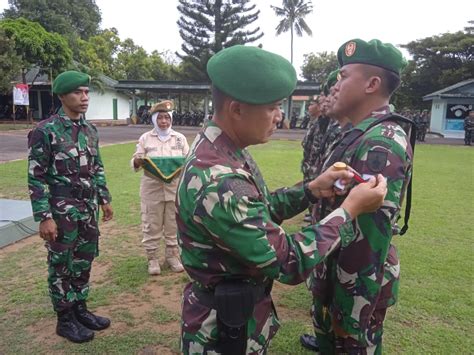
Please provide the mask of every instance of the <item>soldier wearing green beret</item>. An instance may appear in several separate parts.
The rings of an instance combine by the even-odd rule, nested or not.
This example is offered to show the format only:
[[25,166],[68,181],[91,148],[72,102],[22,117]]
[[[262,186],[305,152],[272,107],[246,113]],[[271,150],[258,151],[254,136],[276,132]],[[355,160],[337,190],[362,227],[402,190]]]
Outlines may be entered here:
[[28,134],[29,158],[28,183],[34,219],[40,223],[39,230],[40,237],[45,240],[48,253],[48,282],[49,292],[57,318],[56,333],[73,342],[85,342],[93,339],[95,330],[101,330],[110,326],[110,319],[92,314],[87,308],[86,302],[89,291],[89,280],[92,261],[98,254],[99,231],[98,226],[98,205],[102,208],[104,222],[112,219],[111,197],[106,184],[104,169],[99,152],[97,129],[85,120],[84,116],[89,104],[89,91],[90,75],[75,71],[68,71],[58,75],[53,84],[53,92],[58,95],[62,105],[60,113],[43,121]]
[[[320,353],[379,354],[382,350],[383,323],[388,308],[397,302],[400,266],[395,248],[391,243],[392,237],[399,232],[396,225],[407,186],[411,178],[413,152],[407,134],[400,124],[407,121],[402,117],[394,117],[389,108],[389,99],[400,83],[401,73],[406,63],[399,50],[392,45],[376,40],[367,42],[359,39],[353,39],[343,44],[338,51],[338,60],[341,67],[338,81],[334,86],[334,99],[332,110],[336,115],[348,118],[352,127],[344,133],[322,165],[322,171],[339,161],[348,164],[362,175],[363,180],[380,173],[387,179],[388,193],[382,207],[373,213],[359,215],[352,224],[357,230],[357,239],[347,247],[343,247],[315,269],[314,277],[312,317]],[[344,203],[345,198],[340,196],[334,200],[322,199],[322,204],[327,206],[317,218],[325,218],[330,211]],[[345,187],[349,192],[357,184],[353,182]]]
[[207,70],[212,83],[214,115],[195,140],[186,160],[183,173],[178,187],[176,203],[178,234],[182,262],[192,281],[184,289],[182,312],[181,346],[184,354],[220,353],[225,354],[264,354],[279,325],[270,295],[273,279],[288,284],[297,284],[304,281],[313,268],[341,245],[348,246],[355,236],[351,221],[361,213],[377,209],[385,193],[385,184],[381,179],[377,188],[374,180],[352,191],[343,205],[318,224],[310,226],[291,236],[280,226],[281,222],[305,210],[309,202],[321,197],[334,195],[333,182],[340,177],[346,180],[352,176],[350,172],[331,169],[310,182],[270,192],[256,164],[245,147],[267,142],[282,118],[280,108],[281,100],[292,93],[296,84],[296,72],[287,60],[273,53],[254,47],[240,45],[225,49],[213,56],[208,63]]

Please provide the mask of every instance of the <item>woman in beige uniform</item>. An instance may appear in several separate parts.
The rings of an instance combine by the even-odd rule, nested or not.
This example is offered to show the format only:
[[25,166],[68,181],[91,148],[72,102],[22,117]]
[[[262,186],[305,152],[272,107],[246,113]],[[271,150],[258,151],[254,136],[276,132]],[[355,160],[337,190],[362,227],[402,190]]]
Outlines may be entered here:
[[[140,190],[141,204],[142,231],[143,235],[142,243],[146,251],[148,259],[148,271],[150,275],[159,275],[161,271],[157,256],[160,241],[164,234],[166,247],[165,252],[165,264],[168,264],[173,272],[180,272],[184,270],[179,258],[179,254],[176,233],[177,229],[175,218],[175,198],[179,177],[179,163],[188,154],[189,147],[185,136],[171,129],[172,119],[173,101],[166,100],[156,104],[151,108],[152,120],[154,128],[141,136],[132,159],[132,164],[135,172],[144,167],[144,173],[142,177]],[[175,163],[173,172],[169,170],[169,162]]]

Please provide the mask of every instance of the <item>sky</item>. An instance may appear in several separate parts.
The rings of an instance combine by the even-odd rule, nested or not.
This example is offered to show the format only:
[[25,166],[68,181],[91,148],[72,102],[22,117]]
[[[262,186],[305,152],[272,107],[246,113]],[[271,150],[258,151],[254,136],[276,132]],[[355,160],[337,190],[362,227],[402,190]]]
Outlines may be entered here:
[[[353,38],[368,40],[375,38],[398,45],[442,33],[459,31],[468,25],[468,20],[474,20],[474,0],[454,0],[439,2],[420,0],[399,0],[395,1],[373,0],[348,0],[330,1],[313,0],[313,13],[305,18],[312,31],[313,36],[294,37],[294,65],[299,74],[304,60],[304,55],[311,52],[336,51],[342,43]],[[106,0],[95,0],[102,13],[102,28],[116,27],[121,39],[130,38],[150,53],[154,50],[173,53],[180,50],[182,42],[176,23],[180,15],[177,9],[178,0],[138,0],[128,1]],[[269,5],[281,6],[282,0],[251,0],[260,11],[259,19],[254,23],[262,29],[264,36],[253,45],[262,44],[265,50],[272,51],[290,59],[290,33],[275,36],[275,28],[280,20]],[[8,0],[0,0],[0,11],[8,7]],[[401,50],[407,58],[408,52]]]

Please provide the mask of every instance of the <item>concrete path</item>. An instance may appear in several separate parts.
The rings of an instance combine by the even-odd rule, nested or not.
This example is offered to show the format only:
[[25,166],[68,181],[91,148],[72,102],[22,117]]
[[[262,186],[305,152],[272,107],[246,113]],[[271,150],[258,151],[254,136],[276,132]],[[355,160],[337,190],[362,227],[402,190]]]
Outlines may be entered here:
[[[0,163],[14,160],[27,158],[28,151],[27,146],[27,135],[30,130],[20,130],[16,131],[0,131]],[[112,126],[98,127],[100,141],[100,145],[106,145],[129,142],[136,142],[141,135],[152,128],[148,125],[131,125],[129,126]],[[278,130],[272,137],[272,139],[280,139],[301,141],[306,131],[298,128],[293,130]],[[442,138],[428,134],[425,143],[416,143],[419,144],[436,144],[459,145],[463,145],[463,139],[456,139]],[[199,131],[201,127],[185,127],[173,126],[173,128],[187,136],[188,138],[196,135]]]

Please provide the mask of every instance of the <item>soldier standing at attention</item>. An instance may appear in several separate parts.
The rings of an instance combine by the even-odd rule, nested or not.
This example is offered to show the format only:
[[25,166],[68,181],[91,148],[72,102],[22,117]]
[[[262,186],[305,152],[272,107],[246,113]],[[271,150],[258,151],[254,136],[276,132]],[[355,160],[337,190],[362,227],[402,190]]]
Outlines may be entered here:
[[[140,185],[142,229],[143,236],[142,243],[146,251],[148,260],[148,271],[150,275],[159,275],[161,271],[157,255],[160,240],[164,237],[166,245],[165,252],[165,262],[173,272],[180,272],[185,271],[180,261],[176,234],[177,230],[175,216],[175,199],[181,168],[189,149],[185,136],[171,128],[172,124],[172,112],[174,105],[172,101],[166,100],[154,105],[150,110],[151,118],[154,128],[140,136],[131,164],[136,171],[143,167],[144,171]],[[153,159],[144,165],[144,158]]]
[[58,95],[63,106],[58,114],[43,121],[28,134],[29,157],[28,185],[35,222],[40,221],[39,236],[45,240],[48,253],[48,279],[49,293],[58,318],[56,330],[57,334],[73,342],[85,342],[93,339],[95,330],[103,330],[111,324],[109,319],[95,315],[87,310],[86,302],[89,291],[89,280],[92,262],[98,254],[99,231],[98,226],[98,205],[102,208],[104,222],[112,219],[111,197],[106,185],[104,169],[99,152],[97,129],[85,120],[84,116],[89,104],[89,90],[90,76],[76,71],[67,71],[59,75],[53,82],[53,92]]
[[282,221],[299,213],[308,207],[308,200],[313,201],[317,198],[334,196],[333,183],[341,176],[347,183],[352,175],[348,170],[339,171],[332,167],[312,181],[270,193],[256,164],[245,147],[267,142],[282,118],[280,108],[281,100],[292,93],[296,85],[296,72],[287,60],[277,55],[255,47],[238,45],[225,49],[214,55],[208,63],[207,70],[212,82],[214,116],[195,140],[186,161],[178,189],[176,204],[178,231],[182,262],[192,281],[184,289],[182,312],[181,346],[183,354],[264,354],[279,325],[270,294],[273,279],[288,284],[302,283],[313,268],[341,245],[347,247],[356,236],[352,221],[361,213],[377,210],[385,196],[385,179],[380,175],[353,189],[341,206],[316,225],[312,225],[293,235],[287,234],[280,225]]
[[[338,60],[341,67],[339,80],[334,87],[334,102],[332,111],[339,116],[348,117],[353,127],[344,133],[324,164],[323,169],[331,167],[334,161],[341,161],[349,164],[364,177],[381,174],[387,178],[388,194],[381,208],[373,213],[362,214],[353,221],[358,233],[357,240],[327,258],[323,268],[318,267],[313,294],[313,319],[320,352],[324,354],[344,353],[355,354],[381,354],[382,347],[383,322],[388,308],[397,301],[400,266],[395,248],[391,243],[405,192],[411,176],[412,164],[412,148],[403,129],[395,118],[390,118],[389,99],[400,83],[400,75],[407,62],[393,45],[374,40],[367,42],[357,39],[344,43],[338,50]],[[343,199],[337,197],[334,203],[327,201],[330,210],[339,206]],[[325,218],[325,210],[320,217]]]

